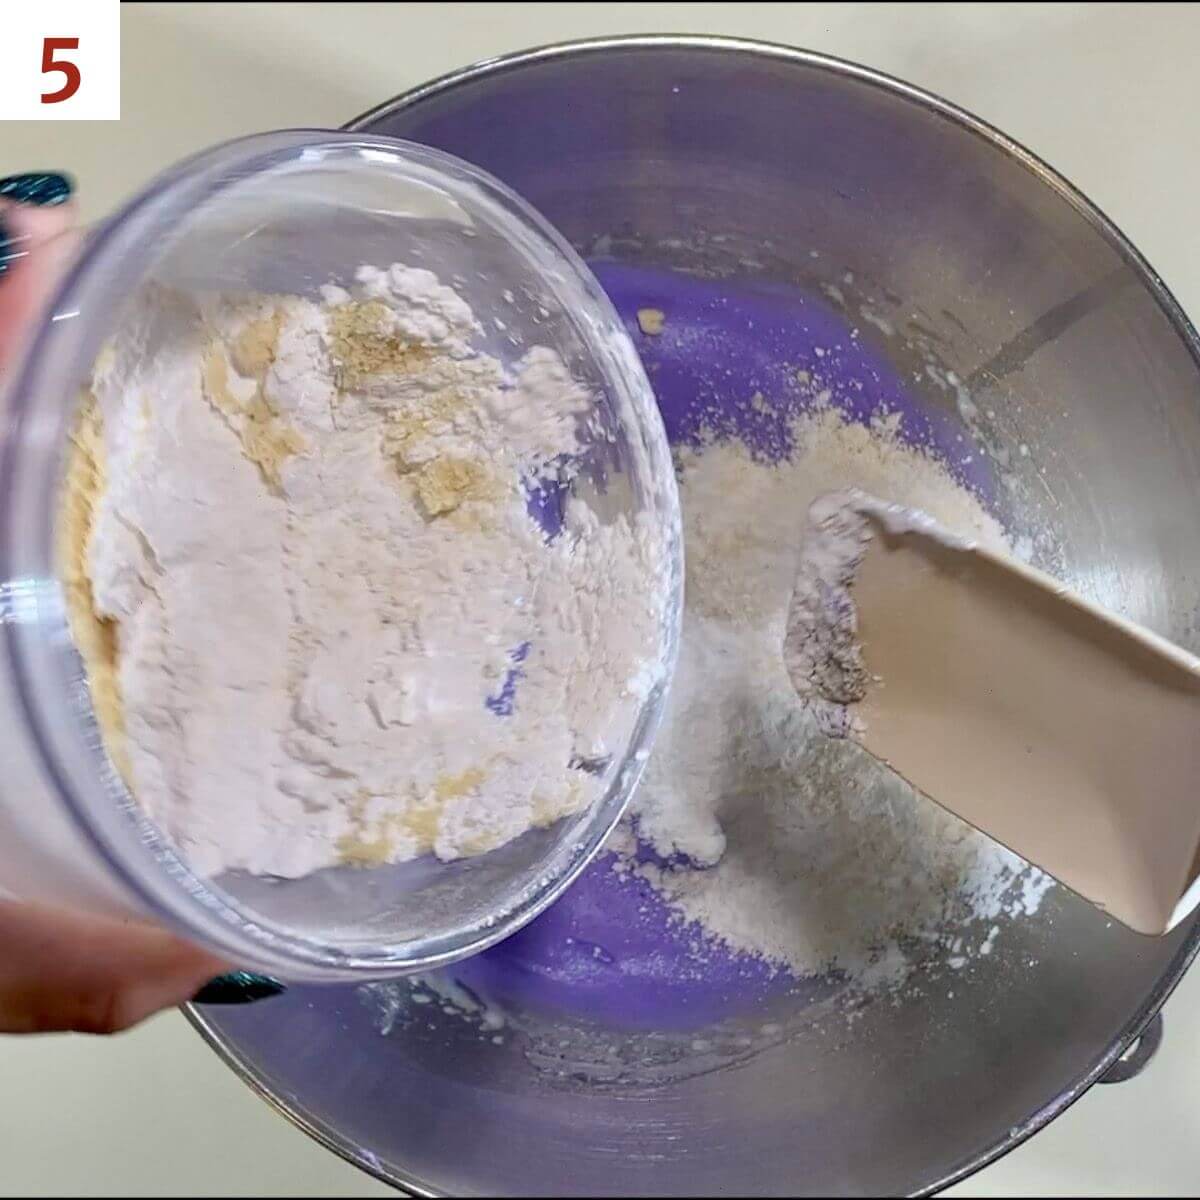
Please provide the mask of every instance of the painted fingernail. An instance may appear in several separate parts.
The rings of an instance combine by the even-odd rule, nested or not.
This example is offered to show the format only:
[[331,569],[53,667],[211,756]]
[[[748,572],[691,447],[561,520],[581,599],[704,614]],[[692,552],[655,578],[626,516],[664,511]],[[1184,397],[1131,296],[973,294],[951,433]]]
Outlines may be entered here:
[[9,266],[18,259],[25,256],[28,252],[26,245],[29,239],[25,236],[19,236],[12,233],[10,225],[4,221],[2,214],[0,214],[0,276],[2,276]]
[[249,1003],[280,994],[286,990],[285,985],[268,976],[242,971],[235,971],[214,978],[204,985],[192,998],[192,1003],[229,1005]]
[[74,189],[70,177],[58,172],[28,172],[0,179],[0,198],[37,206],[51,206],[61,204],[69,199]]
[[5,271],[9,262],[13,256],[12,252],[14,248],[13,240],[2,217],[0,217],[0,275]]

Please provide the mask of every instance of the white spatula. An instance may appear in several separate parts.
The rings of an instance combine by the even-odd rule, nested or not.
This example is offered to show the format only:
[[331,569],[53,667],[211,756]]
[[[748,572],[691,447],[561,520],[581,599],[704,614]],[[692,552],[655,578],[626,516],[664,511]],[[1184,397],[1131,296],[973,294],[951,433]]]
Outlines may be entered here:
[[811,508],[783,651],[792,681],[828,734],[854,738],[915,787],[1139,932],[1161,935],[1195,907],[1200,891],[1200,659],[1087,601],[1041,571],[950,534],[927,516],[851,491],[821,497]]

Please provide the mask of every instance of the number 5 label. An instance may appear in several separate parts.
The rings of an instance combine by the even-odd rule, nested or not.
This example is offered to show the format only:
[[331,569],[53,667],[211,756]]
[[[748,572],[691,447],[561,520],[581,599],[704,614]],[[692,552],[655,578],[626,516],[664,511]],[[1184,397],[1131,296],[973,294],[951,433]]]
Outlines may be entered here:
[[0,25],[0,120],[114,120],[120,117],[120,7],[117,0],[0,0],[3,10]]

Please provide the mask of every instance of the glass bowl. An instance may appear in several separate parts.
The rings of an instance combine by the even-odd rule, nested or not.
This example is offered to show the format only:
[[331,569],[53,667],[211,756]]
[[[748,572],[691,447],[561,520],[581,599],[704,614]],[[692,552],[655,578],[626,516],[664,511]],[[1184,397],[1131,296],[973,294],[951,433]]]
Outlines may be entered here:
[[[616,822],[639,776],[656,727],[675,649],[683,584],[678,500],[665,432],[645,374],[617,314],[581,260],[551,226],[503,184],[445,153],[376,135],[291,131],[253,136],[208,150],[159,177],[89,237],[8,385],[0,459],[0,581],[8,618],[0,623],[0,710],[11,773],[0,791],[0,885],[19,895],[149,916],[168,923],[232,961],[295,979],[324,980],[394,975],[452,961],[505,937],[549,904],[579,872]],[[509,364],[532,346],[549,346],[595,399],[566,488],[589,503],[603,524],[621,514],[647,522],[662,546],[662,572],[645,585],[662,589],[662,623],[652,682],[603,769],[603,794],[587,808],[481,855],[444,862],[429,856],[392,866],[327,868],[293,880],[228,871],[214,879],[202,878],[134,802],[103,749],[55,571],[54,540],[69,434],[96,356],[142,289],[164,285],[183,290],[317,295],[324,284],[350,284],[359,265],[397,263],[431,268],[485,319],[477,348]]]

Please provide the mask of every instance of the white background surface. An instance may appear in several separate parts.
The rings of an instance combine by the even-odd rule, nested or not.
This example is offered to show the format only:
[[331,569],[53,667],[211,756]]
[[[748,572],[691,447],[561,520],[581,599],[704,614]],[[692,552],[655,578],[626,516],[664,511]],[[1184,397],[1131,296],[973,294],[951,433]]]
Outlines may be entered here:
[[[78,176],[86,219],[97,216],[170,161],[219,139],[277,126],[334,126],[418,82],[477,59],[563,38],[630,32],[716,32],[764,38],[853,58],[940,93],[996,124],[1054,164],[1112,216],[1154,264],[1194,319],[1200,316],[1200,238],[1195,231],[1200,180],[1195,114],[1200,102],[1200,5],[416,4],[342,4],[298,5],[149,4],[123,8],[123,119],[118,123],[0,123],[0,173],[63,167]],[[0,1038],[0,1194],[369,1195],[389,1192],[290,1128],[226,1070],[174,1012],[116,1040]],[[959,1195],[1196,1194],[1200,1177],[1200,969],[1168,1003],[1166,1045],[1144,1076],[1123,1085],[1095,1089],[1044,1133],[956,1190]]]

